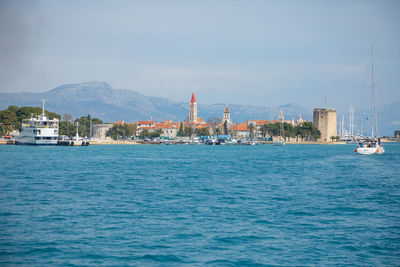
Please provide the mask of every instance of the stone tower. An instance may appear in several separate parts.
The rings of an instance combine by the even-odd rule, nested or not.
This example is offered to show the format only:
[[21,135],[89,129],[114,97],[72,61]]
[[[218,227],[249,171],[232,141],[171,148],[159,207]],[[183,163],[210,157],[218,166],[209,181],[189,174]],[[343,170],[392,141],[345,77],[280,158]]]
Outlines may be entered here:
[[227,121],[227,123],[231,123],[230,112],[229,107],[228,109],[228,105],[226,105],[223,116],[222,122],[225,123],[223,122]]
[[223,133],[227,135],[228,134],[230,133],[232,128],[232,124],[230,116],[230,109],[229,111],[228,105],[226,105],[223,116],[222,121],[222,123]]
[[195,96],[193,91],[190,103],[189,112],[189,122],[197,122],[197,102]]
[[284,121],[284,116],[283,111],[281,108],[280,111],[278,115],[278,121],[281,123],[285,122]]
[[331,136],[337,136],[337,114],[335,110],[330,108],[316,108],[313,112],[313,124],[321,133],[321,137],[319,141],[327,142],[331,141]]
[[297,120],[297,124],[299,125],[303,123],[304,121],[301,116],[301,115],[300,113]]

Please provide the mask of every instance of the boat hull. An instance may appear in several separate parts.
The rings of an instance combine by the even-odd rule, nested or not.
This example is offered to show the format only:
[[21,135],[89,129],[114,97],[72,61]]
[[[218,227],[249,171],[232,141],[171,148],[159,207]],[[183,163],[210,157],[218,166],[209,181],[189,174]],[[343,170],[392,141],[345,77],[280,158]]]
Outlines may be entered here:
[[286,143],[282,141],[281,141],[274,142],[274,145],[277,146],[284,146],[285,144]]
[[45,140],[47,139],[35,140],[36,139],[32,136],[24,136],[22,137],[16,137],[15,142],[16,145],[57,145],[57,139]]
[[372,155],[376,153],[377,152],[377,148],[375,147],[358,147],[356,150],[357,153],[361,155]]
[[383,154],[385,151],[383,147],[384,146],[379,146],[376,151],[376,154]]

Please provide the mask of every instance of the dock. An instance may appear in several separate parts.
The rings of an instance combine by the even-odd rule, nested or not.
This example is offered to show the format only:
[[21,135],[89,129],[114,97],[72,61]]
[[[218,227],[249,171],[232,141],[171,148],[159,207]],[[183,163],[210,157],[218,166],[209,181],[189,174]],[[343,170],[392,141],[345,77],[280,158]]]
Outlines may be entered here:
[[90,142],[85,140],[58,140],[57,145],[62,146],[89,146]]

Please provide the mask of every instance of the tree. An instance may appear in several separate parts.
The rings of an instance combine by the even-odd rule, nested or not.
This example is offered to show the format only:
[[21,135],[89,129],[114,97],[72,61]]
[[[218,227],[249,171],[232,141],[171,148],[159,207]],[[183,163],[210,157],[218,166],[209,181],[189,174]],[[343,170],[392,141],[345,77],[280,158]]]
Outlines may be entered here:
[[181,137],[184,136],[183,124],[181,123],[180,122],[180,127],[178,132],[177,135],[177,136]]
[[216,117],[212,117],[214,118],[209,118],[207,121],[208,126],[213,130],[213,133],[218,135],[221,134],[221,130],[220,127],[222,123],[220,118]]
[[310,122],[305,122],[302,124],[302,128],[303,127],[306,139],[306,141],[310,140],[312,138],[316,140],[320,138],[321,136],[321,134],[319,130]]
[[150,137],[150,133],[149,130],[145,129],[144,129],[140,132],[139,137],[140,139],[144,139],[145,138]]
[[338,136],[331,136],[330,138],[332,142],[337,141],[341,138]]
[[263,139],[265,137],[268,131],[268,127],[267,123],[265,124],[260,127],[260,128],[262,135]]
[[196,128],[195,130],[195,134],[199,136],[208,136],[210,135],[209,130],[208,128]]
[[89,114],[88,116],[84,116],[79,118],[75,120],[75,124],[77,122],[79,122],[79,133],[81,136],[85,136],[89,137],[91,135],[90,130],[90,124],[92,119],[92,123],[99,124],[103,122],[99,119],[97,118],[93,118],[93,120]]
[[228,135],[229,134],[228,129],[228,123],[226,120],[223,125],[223,128],[224,132],[223,130],[224,135]]
[[249,124],[249,130],[250,138],[253,139],[255,135],[254,130],[255,128],[253,124]]
[[15,112],[11,110],[7,109],[0,112],[0,120],[5,126],[8,130],[12,130],[13,127],[12,126],[16,124],[17,120],[17,116]]
[[283,125],[283,136],[286,142],[286,138],[294,137],[295,136],[293,126],[290,124],[286,122],[284,122]]
[[75,135],[76,133],[76,128],[73,124],[73,123],[66,121],[61,121],[59,125],[59,135],[65,135],[71,137]]
[[137,127],[137,125],[133,123],[127,123],[125,124],[126,128],[126,135],[127,137],[131,137],[136,135]]
[[192,136],[194,133],[194,129],[191,127],[185,127],[184,131],[184,135],[187,136]]
[[302,137],[302,142],[305,136],[304,127],[303,129],[302,125],[298,125],[294,127],[293,132],[296,137],[296,141],[298,141],[300,135],[301,139]]
[[400,136],[400,130],[395,130],[394,132],[394,136],[395,138],[399,138]]
[[[134,135],[136,132],[136,124],[114,124],[113,127],[112,127],[107,131],[106,136],[108,136],[115,140],[121,138],[125,139],[130,137]],[[147,131],[148,134],[148,130],[143,130],[146,131]]]
[[267,134],[271,136],[279,136],[280,134],[280,123],[278,122],[274,123],[268,123],[264,124],[261,128],[262,133],[265,132],[265,136]]

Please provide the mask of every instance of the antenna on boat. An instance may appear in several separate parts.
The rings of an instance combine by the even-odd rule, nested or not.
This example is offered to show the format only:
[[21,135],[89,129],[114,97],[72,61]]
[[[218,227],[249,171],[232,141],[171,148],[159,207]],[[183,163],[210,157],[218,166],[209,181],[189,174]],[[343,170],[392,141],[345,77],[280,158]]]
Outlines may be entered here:
[[45,113],[45,99],[42,99],[42,114],[44,117]]
[[376,107],[375,91],[374,78],[374,55],[373,51],[374,45],[371,45],[371,86],[372,100],[373,116],[374,122],[373,120],[374,125],[373,126],[373,130],[372,137],[374,137],[374,131],[375,133],[375,137],[378,136],[377,127]]

